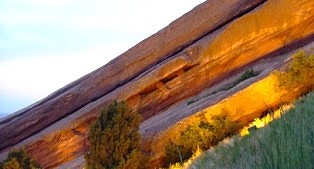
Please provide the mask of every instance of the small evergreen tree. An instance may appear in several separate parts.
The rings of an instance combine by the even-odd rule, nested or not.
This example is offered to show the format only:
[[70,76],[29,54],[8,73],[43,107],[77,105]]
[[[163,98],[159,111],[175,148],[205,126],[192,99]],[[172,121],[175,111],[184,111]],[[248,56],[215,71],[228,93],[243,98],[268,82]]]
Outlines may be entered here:
[[9,153],[7,158],[4,161],[0,162],[0,169],[37,169],[42,168],[30,157],[29,156],[24,149],[20,149],[18,150],[14,150]]
[[99,118],[91,125],[88,139],[90,143],[90,148],[85,157],[87,164],[87,168],[94,169],[101,169],[106,168],[114,169],[112,168],[121,169],[135,169],[140,168],[144,165],[141,165],[143,156],[140,150],[140,142],[139,125],[141,120],[141,116],[136,112],[131,111],[125,102],[116,102],[116,101],[104,109],[102,111]]

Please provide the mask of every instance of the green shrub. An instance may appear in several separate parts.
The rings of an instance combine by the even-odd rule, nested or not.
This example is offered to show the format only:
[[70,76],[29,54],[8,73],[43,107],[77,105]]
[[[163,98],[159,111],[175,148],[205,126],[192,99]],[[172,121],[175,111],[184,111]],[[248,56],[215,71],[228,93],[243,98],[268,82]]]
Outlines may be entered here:
[[190,168],[205,169],[211,168],[220,169],[299,169],[314,169],[314,127],[313,123],[314,119],[314,91],[297,102],[294,108],[291,109],[280,118],[272,122],[264,128],[259,129],[242,138],[238,137],[233,138],[232,144],[220,144],[210,151],[205,152],[196,160],[190,165]]
[[42,168],[31,158],[30,158],[24,149],[20,149],[18,150],[14,150],[8,154],[8,156],[4,161],[0,162],[0,169],[37,169]]
[[212,122],[207,122],[201,121],[200,123],[188,126],[185,130],[181,132],[180,137],[177,145],[171,141],[169,141],[165,148],[165,162],[164,167],[168,166],[171,164],[189,159],[197,149],[198,147],[203,150],[209,149],[211,146],[215,145],[220,141],[227,137],[233,135],[240,127],[237,122],[231,121],[225,113],[221,115],[213,116]]
[[256,76],[260,74],[260,73],[259,71],[255,71],[255,70],[251,68],[251,69],[246,70],[241,76],[232,83],[231,88],[235,86],[241,82],[245,80]]
[[251,69],[246,70],[240,77],[231,83],[228,84],[211,93],[212,94],[214,94],[221,91],[225,91],[230,89],[234,87],[241,82],[245,80],[256,76],[260,74],[260,71],[255,71],[255,70],[251,68]]
[[139,125],[141,120],[141,116],[136,112],[131,111],[125,102],[115,102],[110,105],[104,109],[102,111],[99,118],[91,125],[88,139],[89,139],[90,146],[89,150],[85,156],[87,168],[96,169],[110,169],[133,169],[142,168],[143,156],[140,150],[140,142]]
[[314,89],[314,55],[308,55],[304,52],[303,51],[299,51],[294,55],[292,56],[292,60],[289,64],[287,69],[282,72],[279,72],[278,76],[279,82],[280,87],[282,87],[288,90],[292,90],[298,87],[301,88],[307,92],[308,92]]
[[187,102],[187,105],[189,105],[198,101],[200,100],[198,99],[193,99],[195,100],[191,100]]
[[251,69],[246,70],[240,77],[240,78],[235,81],[234,83],[236,83],[236,84],[252,77],[254,77],[258,75],[259,75],[260,72],[259,71],[255,71],[255,70],[251,68]]

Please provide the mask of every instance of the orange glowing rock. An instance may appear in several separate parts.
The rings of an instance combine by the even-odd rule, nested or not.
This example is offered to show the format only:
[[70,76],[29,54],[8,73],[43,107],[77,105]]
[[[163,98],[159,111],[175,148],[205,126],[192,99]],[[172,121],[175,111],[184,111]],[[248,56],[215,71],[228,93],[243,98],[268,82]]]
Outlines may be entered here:
[[[136,110],[143,114],[144,120],[142,124],[143,145],[144,149],[160,155],[163,150],[164,143],[168,138],[175,139],[179,132],[183,130],[187,124],[195,122],[201,118],[210,119],[212,114],[218,114],[222,111],[228,112],[233,119],[246,123],[261,115],[261,113],[269,108],[275,107],[282,103],[292,100],[294,96],[281,98],[287,92],[276,89],[276,79],[273,74],[265,78],[236,93],[235,91],[228,94],[218,93],[213,102],[218,104],[209,106],[208,102],[204,101],[196,102],[189,106],[184,103],[192,97],[197,95],[223,81],[243,68],[264,59],[271,57],[277,57],[280,53],[284,53],[286,58],[290,56],[289,52],[308,44],[313,47],[314,25],[314,0],[270,0],[266,1],[258,0],[212,0],[207,1],[151,37],[140,43],[110,63],[61,89],[42,101],[12,116],[0,121],[0,157],[4,155],[10,148],[24,146],[38,161],[45,168],[54,168],[74,159],[81,158],[88,146],[87,140],[88,128],[101,109],[116,99],[125,100]],[[278,59],[272,66],[264,68],[267,73],[281,66],[285,60]],[[177,108],[181,105],[184,111],[180,112]],[[194,112],[199,112],[190,117]],[[313,48],[308,50],[313,52]]]

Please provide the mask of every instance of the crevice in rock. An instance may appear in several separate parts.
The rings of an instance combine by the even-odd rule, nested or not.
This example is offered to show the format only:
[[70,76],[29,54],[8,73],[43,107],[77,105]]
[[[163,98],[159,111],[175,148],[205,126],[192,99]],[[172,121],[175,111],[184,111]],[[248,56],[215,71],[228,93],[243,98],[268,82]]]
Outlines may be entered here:
[[[74,109],[66,113],[53,121],[41,126],[35,131],[19,140],[15,140],[10,143],[12,144],[7,144],[3,146],[0,147],[0,149],[3,149],[9,146],[15,145],[15,144],[28,138],[36,134],[45,128],[53,124],[63,118],[79,110],[90,103],[93,102],[97,101],[99,98],[103,97],[109,93],[110,93],[120,87],[137,78],[144,72],[148,70],[152,67],[161,63],[173,57],[192,44],[207,36],[213,32],[228,24],[232,21],[249,13],[262,5],[262,4],[267,1],[265,0],[255,6],[248,8],[245,10],[236,14],[234,17],[232,17],[228,20],[220,24],[213,29],[207,32],[195,39],[190,41],[175,49],[170,53],[161,58],[160,60],[150,65],[149,65],[140,72],[129,78],[127,78],[114,86],[112,88],[101,95],[95,97],[90,99],[85,103]],[[90,74],[84,76],[80,79],[71,83],[60,90],[59,90],[52,94],[48,98],[38,102],[33,106],[28,109],[25,111],[8,118],[3,121],[0,121],[0,124],[6,123],[14,118],[21,116],[25,113],[30,109],[36,108],[36,106],[43,104],[50,101],[55,98],[58,97],[66,91],[77,85],[88,78]],[[26,128],[25,129],[16,134],[18,134],[24,132]],[[31,126],[27,128],[32,128],[32,126]],[[97,69],[95,72],[100,69]]]

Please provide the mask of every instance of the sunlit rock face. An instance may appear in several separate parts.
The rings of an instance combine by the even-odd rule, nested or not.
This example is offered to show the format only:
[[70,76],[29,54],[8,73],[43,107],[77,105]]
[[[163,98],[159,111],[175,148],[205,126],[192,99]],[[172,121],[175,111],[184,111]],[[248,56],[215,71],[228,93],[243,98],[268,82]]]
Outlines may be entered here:
[[[279,85],[278,75],[278,71],[283,71],[290,60],[292,55],[301,50],[314,55],[314,40],[312,42],[288,52],[278,54],[276,53],[268,57],[263,58],[246,66],[243,70],[250,68],[261,72],[256,76],[242,82],[228,90],[222,89],[226,86],[239,77],[243,71],[237,72],[226,78],[218,85],[214,85],[201,92],[191,99],[187,99],[181,104],[179,103],[171,108],[166,110],[151,118],[143,122],[141,126],[141,131],[144,137],[143,142],[143,149],[154,153],[156,159],[164,155],[164,148],[169,139],[175,142],[180,136],[181,132],[185,130],[187,126],[192,125],[201,121],[209,121],[213,115],[226,114],[233,120],[245,125],[266,112],[272,111],[284,104],[293,102],[296,98],[307,90],[303,88],[291,89],[289,91],[283,86]],[[152,132],[148,134],[146,131]],[[170,123],[166,121],[172,121]]]
[[264,112],[273,110],[273,108],[277,106],[288,102],[293,100],[297,95],[289,95],[289,97],[285,97],[287,92],[278,88],[278,83],[277,78],[273,73],[263,79],[232,95],[213,105],[203,109],[192,115],[173,124],[165,130],[159,133],[150,139],[150,145],[151,151],[155,153],[155,158],[161,157],[164,153],[164,148],[169,140],[173,140],[174,142],[179,138],[182,131],[183,131],[190,125],[196,124],[200,121],[211,121],[211,117],[222,113],[226,114],[234,120],[239,122],[243,124],[247,124],[255,118],[261,116]]
[[[0,122],[1,127],[0,136],[4,135],[7,137],[0,137],[0,150],[10,145],[13,145],[23,139],[37,132],[58,120],[81,109],[88,104],[102,97],[108,97],[107,95],[118,90],[122,93],[120,88],[132,81],[139,78],[141,74],[156,65],[161,64],[161,62],[189,45],[203,36],[224,25],[233,19],[245,13],[260,4],[263,0],[211,0],[200,5],[155,34],[136,45],[106,65],[83,77],[59,90],[37,103],[18,112],[14,115],[5,119]],[[145,84],[141,84],[140,88],[149,87]],[[116,99],[111,97],[109,100]]]
[[[114,100],[126,100],[133,109],[138,111],[143,115],[144,120],[141,126],[141,132],[143,136],[143,149],[158,154],[164,145],[155,143],[170,135],[165,133],[177,133],[169,129],[176,128],[182,119],[196,119],[194,113],[206,111],[208,115],[220,112],[221,105],[228,107],[233,118],[245,123],[259,116],[264,110],[265,106],[261,103],[250,100],[252,95],[262,98],[269,97],[270,106],[277,106],[280,102],[280,92],[274,95],[268,96],[274,91],[272,87],[275,80],[270,76],[247,88],[243,87],[229,93],[222,92],[212,97],[213,102],[205,101],[190,106],[186,104],[187,100],[205,91],[210,90],[216,85],[231,77],[244,68],[254,64],[258,64],[260,59],[269,58],[274,58],[282,54],[301,48],[314,40],[314,0],[269,0],[265,2],[261,0],[210,0],[200,5],[163,29],[130,49],[119,57],[97,70],[68,85],[39,102],[7,118],[0,121],[0,148],[3,156],[11,147],[25,146],[44,168],[54,168],[81,156],[88,148],[87,136],[90,123],[96,118],[101,109]],[[280,59],[271,61],[276,62],[273,67],[266,67],[268,73],[282,65],[288,54]],[[229,106],[239,104],[247,107],[240,111]],[[188,113],[184,115],[177,111],[178,107]],[[311,45],[311,44],[307,51],[312,51]],[[214,107],[217,102],[217,112]],[[176,116],[174,121],[170,116]],[[247,104],[242,100],[247,99]],[[150,147],[153,141],[154,146]]]

